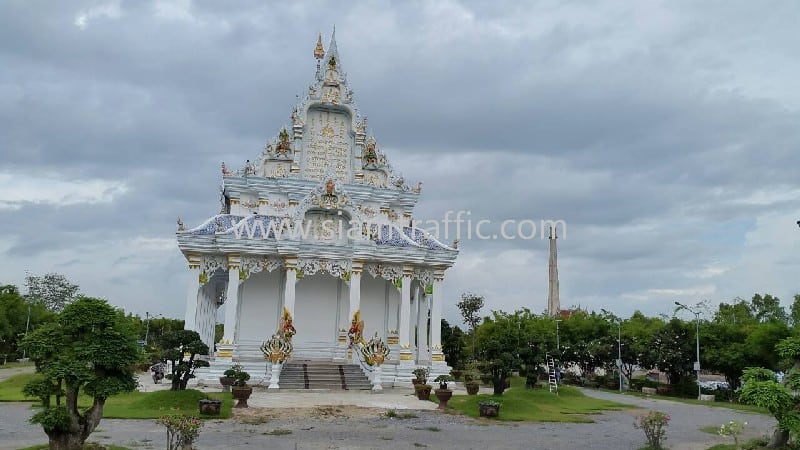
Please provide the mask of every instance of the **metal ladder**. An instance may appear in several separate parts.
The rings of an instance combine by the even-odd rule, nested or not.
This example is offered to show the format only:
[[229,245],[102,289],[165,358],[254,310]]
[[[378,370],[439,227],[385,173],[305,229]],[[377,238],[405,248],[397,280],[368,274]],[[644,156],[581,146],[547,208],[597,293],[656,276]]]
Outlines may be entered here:
[[555,367],[554,360],[550,354],[546,354],[546,361],[548,372],[548,378],[549,392],[558,395],[558,384],[556,376],[556,371]]

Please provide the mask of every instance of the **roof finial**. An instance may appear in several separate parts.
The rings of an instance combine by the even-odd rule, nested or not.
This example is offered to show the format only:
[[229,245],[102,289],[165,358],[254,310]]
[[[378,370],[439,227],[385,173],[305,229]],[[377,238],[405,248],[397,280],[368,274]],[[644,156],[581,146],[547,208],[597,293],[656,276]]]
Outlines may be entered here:
[[325,53],[322,41],[321,32],[318,35],[318,39],[314,51],[314,56],[317,61],[317,70],[319,73],[320,67],[320,62],[325,57]]

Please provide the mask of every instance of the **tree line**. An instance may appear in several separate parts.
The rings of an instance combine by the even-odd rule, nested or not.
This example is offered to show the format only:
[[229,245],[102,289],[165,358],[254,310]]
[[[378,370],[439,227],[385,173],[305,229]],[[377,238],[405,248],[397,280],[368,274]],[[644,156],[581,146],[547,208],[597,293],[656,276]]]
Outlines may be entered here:
[[[540,370],[548,354],[565,367],[578,367],[586,378],[591,378],[598,368],[615,373],[620,370],[628,386],[634,381],[634,371],[656,369],[665,374],[669,384],[675,386],[690,385],[688,392],[696,391],[694,372],[696,333],[695,317],[684,314],[677,310],[671,315],[648,316],[637,310],[628,318],[620,317],[609,311],[589,311],[577,309],[555,317],[523,309],[512,312],[492,311],[487,315],[481,314],[485,298],[471,293],[464,293],[458,305],[467,326],[465,330],[442,321],[442,346],[448,362],[457,370],[478,370],[499,381],[505,378],[513,371],[529,372]],[[692,308],[699,312],[700,360],[702,370],[722,374],[733,389],[739,386],[743,371],[749,367],[762,367],[777,371],[786,371],[791,365],[776,351],[776,345],[783,339],[800,334],[800,295],[795,296],[787,313],[777,297],[767,294],[754,294],[750,300],[739,298],[713,306],[708,302],[702,302]]]

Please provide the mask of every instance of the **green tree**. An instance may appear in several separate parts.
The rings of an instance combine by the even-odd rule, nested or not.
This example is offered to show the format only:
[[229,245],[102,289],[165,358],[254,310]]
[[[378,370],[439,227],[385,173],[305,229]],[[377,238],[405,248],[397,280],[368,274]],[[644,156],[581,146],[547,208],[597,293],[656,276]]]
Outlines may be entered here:
[[695,356],[695,331],[693,323],[688,323],[674,317],[656,332],[648,346],[649,350],[642,357],[644,367],[655,367],[666,373],[670,384],[674,385],[679,383],[692,373]]
[[195,370],[200,367],[209,367],[209,362],[197,359],[197,355],[206,355],[210,352],[207,345],[203,343],[199,335],[196,331],[188,330],[178,330],[165,333],[161,338],[160,345],[162,349],[161,355],[163,360],[172,362],[172,372],[167,376],[171,383],[171,390],[185,390],[190,379],[194,377]]
[[[27,324],[29,332],[42,324],[53,320],[55,315],[40,304],[26,304],[25,299],[15,285],[0,286],[0,364],[7,359],[15,359],[22,356],[22,352],[19,347],[21,340],[24,336]],[[28,323],[28,309],[30,305],[30,323]]]
[[593,312],[589,313],[581,311],[576,311],[568,318],[563,321],[560,328],[561,342],[561,361],[569,365],[577,365],[585,376],[592,376],[597,368],[604,367],[610,367],[616,359],[617,353],[616,338],[617,334],[616,326],[613,326],[608,317]]
[[780,304],[780,299],[769,294],[756,294],[752,297],[751,304],[756,319],[760,322],[777,321],[787,323],[787,317],[785,309]]
[[800,436],[800,398],[794,394],[800,389],[800,337],[793,337],[782,340],[776,347],[777,352],[781,358],[791,361],[792,367],[785,376],[783,383],[779,383],[775,375],[771,370],[762,368],[746,368],[742,377],[742,386],[739,392],[740,401],[768,409],[776,419],[778,423],[770,442],[767,448],[781,448],[785,446],[790,436]]
[[475,336],[477,344],[477,350],[481,360],[482,370],[491,374],[495,396],[500,395],[505,391],[505,380],[510,374],[517,360],[516,350],[519,339],[519,330],[515,322],[508,313],[492,311],[492,317],[486,317],[481,325],[476,329]]
[[720,303],[717,311],[714,315],[714,322],[729,323],[742,326],[751,324],[758,321],[754,314],[753,308],[747,300],[737,297],[733,303]]
[[661,319],[657,317],[653,318],[647,317],[639,311],[635,311],[633,315],[628,319],[624,320],[621,325],[621,341],[622,365],[621,370],[623,375],[627,380],[629,387],[632,380],[634,371],[645,365],[646,356],[650,349],[650,345],[656,333],[663,327],[664,323]]
[[461,300],[457,305],[464,320],[464,323],[468,325],[472,338],[472,357],[475,358],[475,331],[481,319],[480,312],[484,305],[484,297],[470,292],[464,292],[461,296]]
[[790,315],[791,323],[793,327],[800,327],[800,294],[796,294],[794,297],[793,302],[790,308]]
[[79,294],[79,286],[69,281],[65,276],[55,273],[49,273],[42,276],[27,276],[25,283],[28,292],[26,296],[29,302],[42,304],[48,309],[55,312],[59,312],[68,304],[78,298]]
[[446,319],[441,319],[441,340],[442,350],[448,363],[455,369],[459,369],[463,368],[465,360],[465,354],[464,350],[465,344],[465,333],[457,326],[450,326]]
[[[80,296],[76,301],[66,305],[55,321],[40,327],[23,340],[23,346],[35,363],[37,372],[46,380],[46,385],[28,385],[28,392],[39,391],[48,401],[43,403],[44,408],[32,416],[31,422],[41,424],[49,439],[49,448],[54,449],[80,449],[87,438],[95,429],[102,418],[104,405],[108,397],[135,389],[136,383],[132,368],[139,355],[135,337],[121,313],[103,300]],[[78,403],[81,392],[92,397],[92,405],[85,409],[79,407]],[[50,405],[49,397],[54,394],[58,397],[55,406]],[[63,388],[64,404],[59,399]]]

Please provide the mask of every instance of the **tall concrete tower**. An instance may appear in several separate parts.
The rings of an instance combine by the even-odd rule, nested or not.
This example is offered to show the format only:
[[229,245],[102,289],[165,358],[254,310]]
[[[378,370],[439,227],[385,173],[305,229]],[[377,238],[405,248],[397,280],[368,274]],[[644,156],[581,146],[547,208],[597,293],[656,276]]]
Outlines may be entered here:
[[549,279],[548,302],[548,315],[559,315],[560,309],[559,286],[557,260],[557,248],[556,244],[557,238],[555,227],[550,227],[549,244]]

